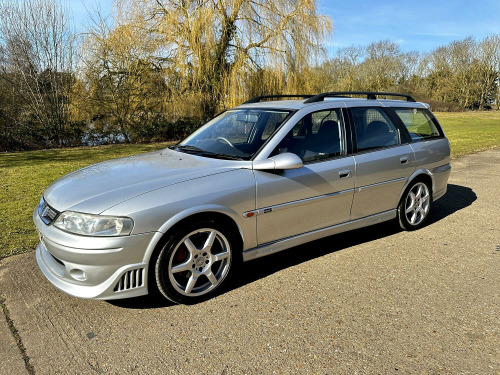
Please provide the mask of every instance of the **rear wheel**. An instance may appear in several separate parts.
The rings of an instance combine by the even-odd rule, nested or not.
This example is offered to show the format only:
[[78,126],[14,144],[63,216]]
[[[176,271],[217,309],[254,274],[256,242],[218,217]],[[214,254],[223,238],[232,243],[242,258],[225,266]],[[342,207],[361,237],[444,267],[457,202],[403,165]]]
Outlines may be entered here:
[[191,224],[170,238],[160,252],[155,264],[155,277],[158,290],[168,299],[177,303],[196,303],[212,296],[214,292],[227,278],[236,261],[234,252],[236,243],[232,234],[220,224],[213,221],[205,221]]
[[408,231],[418,229],[424,226],[429,216],[431,201],[430,189],[426,183],[422,181],[413,182],[410,188],[406,190],[402,198],[398,207],[398,217],[401,228]]

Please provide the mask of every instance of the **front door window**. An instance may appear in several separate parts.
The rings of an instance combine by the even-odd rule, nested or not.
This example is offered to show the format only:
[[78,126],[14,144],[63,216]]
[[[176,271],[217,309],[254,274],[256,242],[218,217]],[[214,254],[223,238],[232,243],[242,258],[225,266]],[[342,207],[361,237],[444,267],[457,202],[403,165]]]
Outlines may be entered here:
[[345,132],[341,109],[330,109],[309,114],[302,118],[279,144],[272,154],[273,155],[286,152],[290,152],[296,154],[302,159],[304,163],[317,161],[323,159],[327,159],[345,154]]

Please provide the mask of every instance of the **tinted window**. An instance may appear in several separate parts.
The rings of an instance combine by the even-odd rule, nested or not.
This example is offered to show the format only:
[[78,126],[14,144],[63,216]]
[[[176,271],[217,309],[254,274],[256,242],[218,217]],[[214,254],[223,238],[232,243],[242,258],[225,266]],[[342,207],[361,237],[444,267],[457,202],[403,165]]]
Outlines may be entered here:
[[379,108],[352,108],[352,112],[354,119],[356,129],[357,145],[358,151],[395,145],[399,144],[399,139],[398,132],[396,128],[389,119],[385,112]]
[[345,153],[344,128],[340,109],[335,109],[331,110],[321,111],[307,115],[299,121],[289,133],[281,142],[272,154],[291,152],[301,157],[304,162],[308,162],[337,156]]
[[438,129],[428,111],[420,109],[394,109],[395,112],[404,124],[408,130],[413,141],[418,141],[427,138],[438,137],[442,135]]

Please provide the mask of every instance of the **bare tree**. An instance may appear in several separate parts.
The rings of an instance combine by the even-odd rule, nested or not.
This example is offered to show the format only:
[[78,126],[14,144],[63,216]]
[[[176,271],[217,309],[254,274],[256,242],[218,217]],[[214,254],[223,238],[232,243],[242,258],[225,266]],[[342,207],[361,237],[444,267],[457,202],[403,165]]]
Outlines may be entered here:
[[486,38],[478,45],[478,57],[479,63],[477,68],[478,70],[479,81],[481,86],[481,94],[479,107],[482,109],[495,102],[496,104],[497,110],[500,109],[500,33]]
[[58,0],[38,0],[8,1],[0,1],[0,43],[2,51],[2,58],[0,62],[0,77],[11,86],[18,96],[26,103],[29,113],[45,130],[48,141],[63,143],[63,134],[68,123],[69,117],[69,94],[73,79],[73,40],[66,14]]
[[454,103],[461,109],[482,109],[490,106],[498,95],[499,68],[498,63],[500,47],[498,34],[487,38],[480,42],[471,37],[456,41],[435,50],[428,54],[423,61],[424,69],[422,73],[428,85],[428,95],[443,102]]

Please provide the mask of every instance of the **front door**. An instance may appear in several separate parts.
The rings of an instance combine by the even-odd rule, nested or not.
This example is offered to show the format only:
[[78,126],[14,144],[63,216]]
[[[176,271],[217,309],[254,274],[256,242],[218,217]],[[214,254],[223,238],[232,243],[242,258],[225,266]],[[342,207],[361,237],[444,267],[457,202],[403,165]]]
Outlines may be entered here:
[[303,159],[304,166],[298,169],[279,171],[255,171],[257,190],[256,199],[258,212],[257,221],[257,235],[259,245],[349,221],[354,187],[354,157],[346,155],[345,130],[341,109],[329,109],[309,114],[299,121],[271,155],[287,152],[295,153]]

